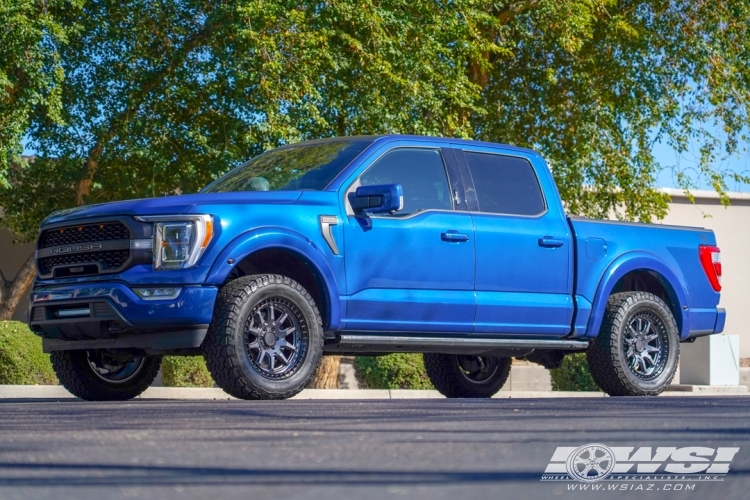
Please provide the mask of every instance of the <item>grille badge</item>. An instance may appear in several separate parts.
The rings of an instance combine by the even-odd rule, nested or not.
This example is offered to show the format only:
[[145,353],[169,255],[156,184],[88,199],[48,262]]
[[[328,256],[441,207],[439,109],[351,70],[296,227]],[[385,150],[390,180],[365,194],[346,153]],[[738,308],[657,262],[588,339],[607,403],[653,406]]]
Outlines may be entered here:
[[95,251],[102,250],[103,246],[101,243],[95,243],[91,244],[73,245],[54,248],[49,249],[49,255],[57,255],[71,253],[77,253]]

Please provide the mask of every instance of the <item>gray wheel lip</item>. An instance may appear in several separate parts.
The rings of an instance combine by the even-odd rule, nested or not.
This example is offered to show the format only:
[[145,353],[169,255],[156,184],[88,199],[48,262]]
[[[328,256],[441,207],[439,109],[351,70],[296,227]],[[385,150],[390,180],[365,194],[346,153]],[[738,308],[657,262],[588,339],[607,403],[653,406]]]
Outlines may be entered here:
[[100,373],[92,366],[92,362],[90,358],[90,352],[88,349],[86,352],[86,360],[89,367],[95,376],[104,381],[110,384],[119,385],[126,383],[134,379],[142,370],[146,360],[146,356],[139,356],[140,360],[138,366],[133,373],[129,376],[123,379],[118,380],[114,380],[105,376]]

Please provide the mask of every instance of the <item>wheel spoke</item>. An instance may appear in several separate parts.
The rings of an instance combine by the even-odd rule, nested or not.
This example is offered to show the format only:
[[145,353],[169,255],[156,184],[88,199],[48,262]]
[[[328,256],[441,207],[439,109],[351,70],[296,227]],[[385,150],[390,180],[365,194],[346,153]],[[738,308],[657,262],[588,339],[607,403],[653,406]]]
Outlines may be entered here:
[[284,334],[285,337],[295,332],[296,331],[296,327],[294,326],[292,326],[288,328],[283,330]]
[[635,342],[637,335],[638,337],[638,333],[633,327],[631,322],[631,324],[627,326],[630,331],[630,338],[626,338],[626,342],[628,340],[631,342]]
[[274,352],[270,352],[268,353],[269,361],[269,369],[272,373],[275,369],[275,357],[276,357]]
[[259,365],[261,365],[264,357],[266,353],[266,351],[262,349],[260,349],[257,357],[256,362]]
[[648,367],[646,362],[647,360],[652,367],[657,365],[656,364],[652,358],[651,360],[651,356],[650,356],[644,352],[642,353],[641,354],[641,361],[643,361],[643,369],[647,371],[648,371]]
[[637,355],[635,356],[634,357],[634,361],[633,370],[637,372],[638,370],[639,372],[640,364],[640,359]]
[[285,348],[291,350],[292,352],[296,352],[297,350],[294,344],[289,342],[285,340],[283,340],[283,344],[281,344],[280,348]]
[[652,346],[648,345],[650,346],[646,346],[646,352],[658,352],[661,350],[657,347]]
[[277,351],[276,353],[276,357],[277,356],[280,358],[284,365],[287,365],[289,362],[288,358],[280,351]]
[[642,334],[646,334],[651,328],[651,323],[647,320],[644,319],[643,322],[644,322],[644,326],[642,330],[641,331]]
[[654,340],[657,339],[658,335],[657,333],[653,333],[644,337],[645,342],[648,343],[649,343]]
[[256,340],[247,345],[249,349],[259,349],[260,347],[258,340]]
[[288,318],[288,314],[285,312],[284,311],[282,315],[276,322],[277,325],[282,325],[287,318]]

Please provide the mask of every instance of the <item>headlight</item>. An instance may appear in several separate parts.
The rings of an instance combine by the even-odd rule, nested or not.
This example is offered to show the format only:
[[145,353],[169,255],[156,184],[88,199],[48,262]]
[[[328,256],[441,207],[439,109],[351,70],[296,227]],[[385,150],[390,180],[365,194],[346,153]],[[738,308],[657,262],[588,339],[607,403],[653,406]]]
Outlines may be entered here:
[[136,217],[143,221],[154,222],[153,266],[154,270],[172,270],[189,268],[195,266],[198,260],[210,242],[213,236],[213,218],[209,215],[187,215],[185,216],[160,216]]

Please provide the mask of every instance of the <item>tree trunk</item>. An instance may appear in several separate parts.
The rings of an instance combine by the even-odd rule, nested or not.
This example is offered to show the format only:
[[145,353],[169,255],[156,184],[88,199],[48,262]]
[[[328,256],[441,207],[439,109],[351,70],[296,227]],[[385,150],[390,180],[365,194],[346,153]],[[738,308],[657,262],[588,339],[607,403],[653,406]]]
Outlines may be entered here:
[[337,389],[339,377],[340,356],[337,355],[333,356],[323,356],[316,373],[307,387],[315,389]]
[[11,281],[6,280],[4,276],[0,270],[0,321],[5,320],[10,320],[19,302],[33,281],[36,271],[34,254],[32,254],[17,273],[15,278]]

